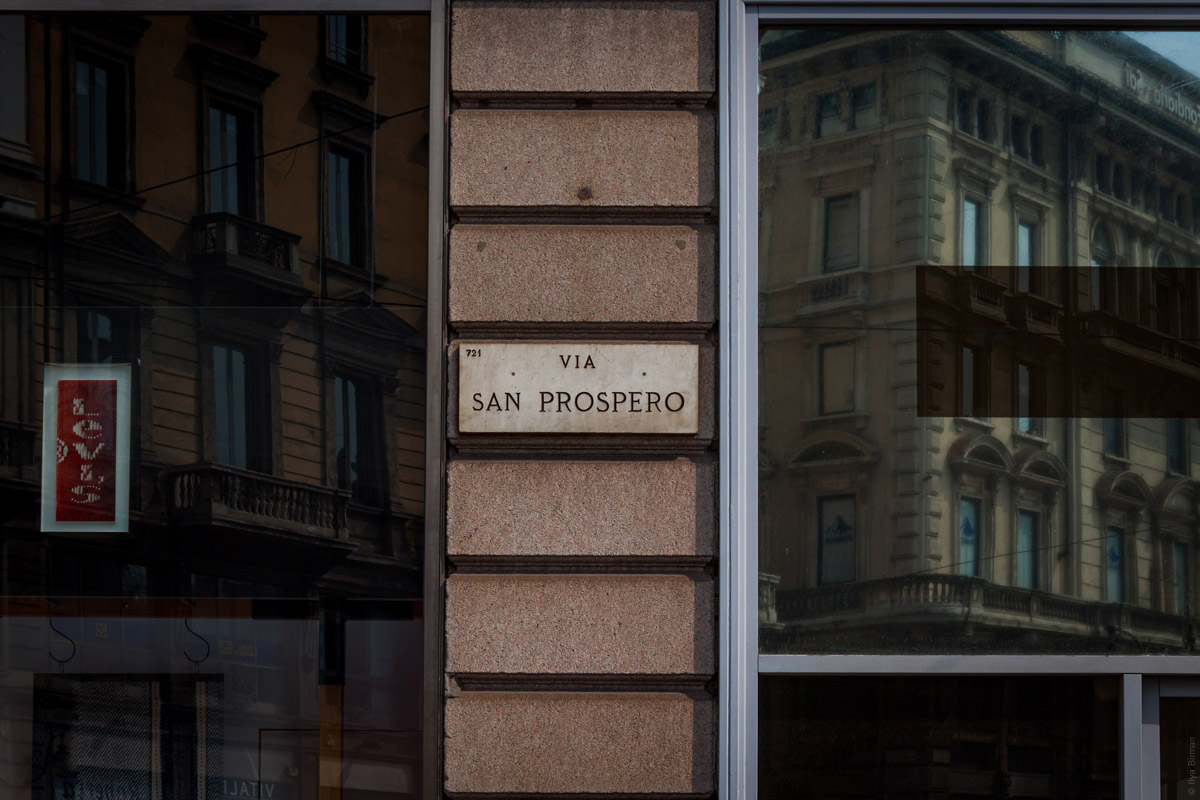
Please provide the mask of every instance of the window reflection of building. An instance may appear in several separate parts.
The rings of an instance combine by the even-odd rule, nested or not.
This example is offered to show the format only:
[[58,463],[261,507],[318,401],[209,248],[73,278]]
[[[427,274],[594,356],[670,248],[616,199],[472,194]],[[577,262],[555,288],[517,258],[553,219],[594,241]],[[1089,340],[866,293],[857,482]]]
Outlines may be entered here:
[[[30,800],[243,796],[290,800],[333,793],[346,799],[417,794],[420,780],[421,563],[424,443],[424,302],[428,123],[408,112],[428,104],[428,48],[428,18],[409,14],[401,25],[368,26],[364,16],[333,23],[313,15],[5,16],[0,37],[50,43],[52,50],[2,78],[20,86],[20,135],[3,119],[0,258],[0,501],[6,728],[0,785]],[[133,371],[130,534],[110,537],[46,537],[37,528],[42,364],[129,363]],[[35,213],[46,224],[28,225],[33,193],[44,177],[51,205]],[[324,646],[347,653],[340,671],[321,673]],[[26,112],[54,141],[51,153],[27,133]],[[387,169],[366,183],[376,145],[388,153]],[[375,201],[406,210],[374,228]],[[385,71],[377,81],[364,71],[369,35],[372,59]],[[323,628],[329,608],[348,610],[342,623]],[[261,156],[270,147],[285,148],[273,162]],[[336,208],[333,243],[326,211]],[[337,157],[333,187],[324,171]]]
[[[1195,535],[1191,512],[1164,506],[1170,481],[1191,481],[1191,398],[1200,385],[1198,286],[1187,265],[1200,259],[1188,177],[1200,157],[1200,139],[1149,108],[1135,108],[1111,77],[1125,61],[1153,58],[1121,34],[1064,34],[1050,46],[1047,33],[816,32],[779,28],[762,39],[760,109],[777,110],[760,141],[760,321],[763,458],[779,467],[763,474],[763,578],[777,607],[764,613],[763,647],[770,652],[954,651],[1035,652],[1179,652],[1193,647],[1191,608]],[[810,442],[851,435],[860,453],[882,453],[876,467],[826,469]],[[850,540],[826,525],[827,505],[854,496],[854,573],[827,557]],[[853,124],[854,86],[879,86],[871,125]],[[814,407],[796,415],[796,399],[809,396],[791,372],[810,363],[817,368]],[[811,109],[813,124],[783,131],[782,109]],[[856,358],[832,374],[840,343],[854,337]],[[853,200],[858,236],[836,221]],[[1147,158],[1147,130],[1164,155]],[[1090,101],[1065,86],[1088,85]]]
[[207,111],[208,120],[207,141],[209,178],[208,206],[211,212],[253,216],[254,204],[252,198],[254,188],[251,179],[256,151],[253,141],[254,125],[248,113],[212,104]]

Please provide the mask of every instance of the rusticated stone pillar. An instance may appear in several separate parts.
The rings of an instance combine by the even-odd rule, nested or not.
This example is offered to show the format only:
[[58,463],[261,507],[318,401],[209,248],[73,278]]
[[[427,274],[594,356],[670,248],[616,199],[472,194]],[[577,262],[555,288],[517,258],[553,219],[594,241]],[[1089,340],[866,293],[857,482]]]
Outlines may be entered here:
[[[451,345],[448,428],[445,763],[444,790],[451,797],[610,794],[665,796],[710,796],[715,785],[715,516],[716,462],[715,207],[715,2],[469,1],[451,3],[451,79],[449,311]],[[697,435],[470,435],[457,431],[457,341],[687,341],[700,345],[700,423]]]

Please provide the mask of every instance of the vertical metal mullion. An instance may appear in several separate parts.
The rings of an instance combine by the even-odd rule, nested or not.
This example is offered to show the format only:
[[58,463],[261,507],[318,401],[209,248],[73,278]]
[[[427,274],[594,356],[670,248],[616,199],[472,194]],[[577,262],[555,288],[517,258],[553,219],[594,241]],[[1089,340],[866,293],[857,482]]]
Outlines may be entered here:
[[426,352],[425,501],[423,595],[424,642],[422,798],[436,800],[442,797],[444,626],[445,547],[444,540],[446,441],[444,422],[446,395],[447,321],[446,251],[448,208],[448,0],[432,0],[430,7],[430,68],[429,107],[428,262]]
[[1138,800],[1142,799],[1143,777],[1143,721],[1144,705],[1142,676],[1138,674],[1124,674],[1122,680],[1122,700],[1120,710],[1120,759],[1118,764],[1120,779],[1122,800]]
[[757,11],[740,0],[721,0],[718,17],[718,56],[720,148],[719,240],[720,244],[720,368],[722,391],[719,425],[724,439],[720,454],[720,609],[719,614],[718,795],[729,800],[753,800],[757,791],[757,696],[758,692],[757,559],[757,300],[756,217],[757,184],[756,153]]
[[[1126,794],[1125,797],[1138,797],[1142,800],[1160,800],[1161,793],[1160,776],[1161,763],[1160,758],[1160,679],[1126,675],[1126,680],[1132,677],[1137,677],[1141,692],[1138,718],[1140,737],[1140,752],[1134,754],[1140,773],[1140,783],[1137,794]],[[1128,725],[1130,721],[1123,719],[1123,725]],[[1133,759],[1126,757],[1127,762]]]

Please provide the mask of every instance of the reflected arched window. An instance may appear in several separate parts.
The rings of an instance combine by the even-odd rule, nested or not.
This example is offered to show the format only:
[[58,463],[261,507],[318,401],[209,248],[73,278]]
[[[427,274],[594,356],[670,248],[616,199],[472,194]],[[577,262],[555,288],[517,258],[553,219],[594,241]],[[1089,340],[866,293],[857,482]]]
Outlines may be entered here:
[[1096,225],[1093,232],[1091,243],[1091,269],[1090,278],[1092,310],[1101,310],[1109,307],[1112,294],[1111,289],[1106,285],[1112,280],[1103,272],[1103,268],[1115,266],[1115,251],[1107,226],[1102,223]]

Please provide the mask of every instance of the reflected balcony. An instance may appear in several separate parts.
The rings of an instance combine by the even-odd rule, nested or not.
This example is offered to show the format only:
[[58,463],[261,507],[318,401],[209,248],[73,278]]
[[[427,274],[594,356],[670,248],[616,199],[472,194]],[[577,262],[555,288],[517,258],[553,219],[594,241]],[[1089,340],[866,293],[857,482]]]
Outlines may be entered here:
[[1112,353],[1121,355],[1145,364],[1200,377],[1200,348],[1195,343],[1125,319],[1109,311],[1097,310],[1077,315],[1075,333],[1084,340]]
[[964,271],[954,278],[955,285],[952,297],[956,304],[957,308],[1000,321],[1008,322],[1006,309],[1007,285],[987,277],[977,271]]
[[848,270],[840,272],[820,275],[797,281],[794,284],[768,292],[768,317],[774,320],[799,318],[806,316],[856,308],[864,304],[868,300],[869,273],[863,270]]
[[203,463],[165,469],[160,476],[160,488],[166,511],[179,533],[197,532],[191,539],[196,547],[209,551],[227,547],[237,552],[229,557],[278,566],[277,559],[284,559],[288,568],[322,570],[345,558],[355,547],[350,538],[346,512],[350,492],[309,484],[223,465]]
[[303,283],[299,269],[298,236],[243,217],[227,213],[210,213],[193,218],[194,240],[194,263],[198,280],[207,303],[225,305],[298,306],[314,294]]
[[973,637],[977,646],[984,650],[1009,636],[1039,637],[1043,645],[1021,644],[1022,649],[1101,652],[1122,650],[1178,652],[1194,646],[1195,627],[1191,618],[1123,604],[1088,601],[1047,592],[993,584],[980,578],[951,575],[913,575],[806,589],[776,590],[775,631],[767,635],[769,649],[774,641],[814,640],[817,649],[838,649],[842,641],[864,648],[893,647],[900,637],[906,642],[936,639],[939,631]]
[[1064,318],[1064,311],[1062,306],[1032,294],[1017,294],[1008,300],[1008,320],[1010,325],[1019,331],[1045,335],[1061,338]]

